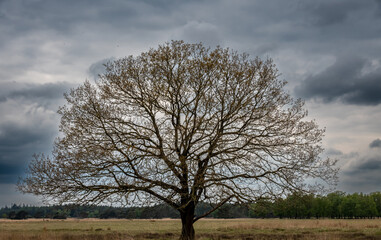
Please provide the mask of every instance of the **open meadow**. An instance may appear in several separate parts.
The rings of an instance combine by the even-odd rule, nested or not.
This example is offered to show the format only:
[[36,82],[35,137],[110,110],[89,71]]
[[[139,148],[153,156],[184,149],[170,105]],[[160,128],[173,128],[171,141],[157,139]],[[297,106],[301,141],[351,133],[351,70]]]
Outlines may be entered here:
[[[381,219],[307,219],[300,219],[296,220],[292,219],[203,219],[195,223],[195,227],[197,239],[203,240],[210,239],[243,239],[247,240],[252,239],[381,239]],[[100,240],[159,239],[178,239],[181,228],[180,220],[169,219],[153,220],[140,220],[114,219],[108,220],[90,219],[44,220],[31,219],[27,220],[0,220],[0,240],[16,240],[20,239],[31,240],[87,240]]]

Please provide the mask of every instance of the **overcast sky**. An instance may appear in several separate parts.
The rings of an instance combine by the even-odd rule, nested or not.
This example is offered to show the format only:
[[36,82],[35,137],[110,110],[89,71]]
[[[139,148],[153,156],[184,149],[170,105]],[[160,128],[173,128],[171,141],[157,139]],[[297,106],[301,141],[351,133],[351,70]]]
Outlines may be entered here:
[[15,184],[24,171],[34,152],[50,153],[54,139],[58,134],[59,116],[56,112],[59,106],[65,103],[63,93],[88,79],[92,80],[103,71],[103,62],[130,55],[136,55],[169,40],[182,40],[192,43],[202,42],[206,45],[229,47],[240,52],[247,52],[253,57],[272,58],[280,71],[282,79],[288,81],[287,89],[293,96],[305,99],[310,118],[315,119],[321,127],[327,128],[323,144],[326,150],[325,155],[338,159],[341,170],[338,190],[349,192],[364,192],[381,191],[381,0],[234,0],[217,1],[146,0],[113,0],[109,1],[85,0],[0,0],[0,207],[13,203],[40,204],[35,197],[19,194],[15,189]]

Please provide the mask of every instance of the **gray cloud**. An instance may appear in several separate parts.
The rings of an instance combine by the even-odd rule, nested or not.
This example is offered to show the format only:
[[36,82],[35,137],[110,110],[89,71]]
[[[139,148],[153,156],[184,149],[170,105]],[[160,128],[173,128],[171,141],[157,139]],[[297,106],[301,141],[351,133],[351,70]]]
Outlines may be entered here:
[[25,204],[37,206],[41,205],[41,203],[40,199],[39,199],[34,196],[30,194],[22,194],[18,192],[14,191],[16,190],[16,185],[14,184],[1,184],[0,182],[0,190],[1,188],[0,195],[0,207],[10,206],[14,203],[21,204]]
[[174,34],[174,38],[177,39],[184,39],[188,41],[193,43],[197,43],[201,42],[205,45],[207,46],[214,47],[222,43],[221,35],[219,31],[218,27],[208,22],[190,21],[180,28],[179,33]]
[[33,153],[38,152],[47,152],[51,150],[53,140],[57,133],[57,129],[52,128],[50,124],[45,122],[34,119],[32,114],[28,120],[31,124],[23,125],[19,125],[9,122],[0,124],[0,183],[15,183],[19,176],[23,174],[26,168],[26,164],[32,157]]
[[0,112],[2,115],[0,122],[0,184],[13,184],[17,182],[18,177],[24,174],[28,161],[32,158],[32,154],[36,152],[47,152],[51,151],[53,139],[57,135],[58,125],[58,114],[55,113],[59,104],[63,102],[63,93],[75,85],[67,83],[54,83],[38,84],[32,83],[24,84],[18,83],[0,82],[0,98],[4,99],[0,104]]
[[345,188],[346,191],[353,192],[364,192],[379,191],[381,180],[381,155],[372,156],[364,157],[361,159],[351,167],[342,171],[342,176],[340,185]]
[[371,148],[381,148],[381,140],[379,139],[375,139],[377,140],[372,141],[369,146]]
[[110,58],[103,59],[92,64],[91,65],[88,70],[88,74],[95,80],[97,79],[100,74],[105,73],[105,64],[109,62],[113,61],[117,58],[112,57]]
[[378,16],[381,16],[381,0],[374,0],[376,3],[377,4],[376,13]]
[[[135,0],[129,1],[121,1],[116,0],[111,3],[97,0],[89,0],[81,1],[69,0],[64,2],[60,1],[20,1],[4,0],[2,4],[2,9],[0,13],[5,21],[13,22],[15,26],[15,31],[29,32],[38,29],[49,30],[67,34],[77,30],[77,27],[83,25],[103,24],[109,28],[129,30],[142,28],[147,29],[154,30],[158,28],[166,28],[179,22],[172,22],[171,16],[175,11],[178,6],[178,1],[139,1]],[[157,18],[157,16],[162,16],[162,18]]]
[[325,153],[326,155],[331,156],[338,156],[343,155],[343,152],[339,150],[331,148],[330,148],[326,150]]
[[56,111],[57,105],[64,99],[63,95],[66,92],[78,85],[74,84],[65,82],[49,83],[39,84],[35,83],[17,84],[15,83],[11,84],[7,82],[3,83],[0,82],[0,103],[5,102],[9,99],[24,101],[29,103],[33,102],[45,108],[50,108]]
[[324,27],[340,24],[346,21],[351,12],[358,10],[364,7],[365,5],[358,1],[344,1],[331,0],[327,1],[304,1],[300,3],[300,9],[306,13],[306,17],[310,22],[312,24],[317,26]]
[[370,63],[366,60],[361,58],[350,56],[338,58],[335,63],[320,73],[305,79],[294,91],[297,95],[307,99],[312,98],[321,99],[326,102],[331,102],[335,100],[340,100],[345,103],[361,105],[376,105],[381,103],[381,67],[375,69],[371,72],[367,73],[363,73],[364,67]]
[[[49,152],[53,139],[57,134],[59,119],[55,112],[63,102],[62,94],[87,78],[95,78],[104,71],[102,64],[111,56],[119,57],[138,54],[171,39],[182,39],[189,42],[202,42],[213,47],[218,44],[256,56],[273,58],[284,79],[290,82],[290,89],[299,85],[294,93],[308,99],[322,99],[315,104],[316,120],[326,117],[332,128],[326,133],[329,139],[347,139],[341,143],[332,144],[326,154],[342,158],[345,154],[332,148],[352,151],[352,146],[346,144],[357,137],[348,132],[335,138],[337,129],[358,129],[365,135],[377,128],[380,97],[380,81],[381,1],[340,0],[292,1],[279,0],[239,1],[202,0],[192,1],[160,0],[156,1],[142,0],[115,0],[106,2],[98,0],[69,1],[47,0],[28,1],[22,0],[0,0],[0,50],[2,54],[0,61],[0,167],[4,169],[0,174],[0,182],[11,182],[26,164],[34,152]],[[361,111],[362,115],[371,115],[368,120],[356,121],[356,110],[363,109],[364,105],[373,105],[372,109]],[[342,116],[350,116],[343,127],[335,127],[334,120]],[[0,184],[0,197],[13,196],[9,189]],[[342,103],[351,104],[351,115],[345,115]],[[369,176],[353,171],[359,180],[366,181]],[[352,157],[355,162],[361,160],[360,155]]]
[[48,100],[64,98],[62,94],[66,92],[76,85],[62,82],[57,83],[34,84],[27,84],[21,89],[16,90],[12,92],[7,96],[10,98],[14,98],[35,99],[50,99]]
[[345,188],[346,191],[353,192],[364,192],[379,191],[381,180],[381,151],[377,148],[381,148],[381,139],[376,139],[370,143],[369,147],[370,147],[369,151],[360,154],[358,153],[352,156],[348,155],[347,158],[347,164],[343,168],[341,175],[341,186]]
[[363,163],[358,166],[357,170],[362,171],[370,171],[368,170],[375,171],[381,171],[381,158],[371,158],[373,159],[368,159],[367,161]]
[[18,165],[3,163],[0,162],[0,184],[8,184],[13,183],[13,184],[17,182],[19,176],[23,173],[24,169],[24,168],[19,165]]

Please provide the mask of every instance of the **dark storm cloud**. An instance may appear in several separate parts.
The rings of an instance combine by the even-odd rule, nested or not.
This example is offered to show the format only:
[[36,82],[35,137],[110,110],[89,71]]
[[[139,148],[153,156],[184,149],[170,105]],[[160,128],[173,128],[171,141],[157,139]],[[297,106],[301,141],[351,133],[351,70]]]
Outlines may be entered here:
[[324,27],[328,26],[342,23],[346,21],[351,12],[360,9],[365,6],[359,1],[347,1],[327,0],[325,1],[302,1],[299,7],[302,11],[306,13],[306,17],[311,24],[318,26]]
[[359,165],[358,166],[356,169],[358,171],[381,171],[381,157],[376,157],[378,158],[372,158],[368,159],[364,162]]
[[[7,163],[1,163],[0,161],[0,185],[3,184],[7,184],[16,183],[18,179],[18,175],[19,177],[22,173],[24,169],[20,165],[16,165]],[[0,160],[1,162],[1,158],[0,156]]]
[[375,139],[377,140],[372,141],[369,146],[371,148],[381,148],[381,140],[379,139]]
[[339,150],[331,148],[330,148],[326,150],[325,153],[326,154],[329,156],[336,156],[343,155],[343,152]]
[[64,83],[61,82],[57,83],[35,84],[26,84],[24,88],[19,90],[16,90],[8,95],[11,98],[15,98],[36,99],[47,99],[51,100],[56,99],[63,98],[63,93],[68,91],[71,87],[74,87],[74,84]]
[[[54,137],[57,135],[57,114],[53,113],[57,110],[58,105],[63,101],[63,93],[68,91],[74,84],[67,83],[63,82],[59,83],[34,84],[19,84],[6,82],[0,84],[0,99],[4,99],[0,103],[2,117],[0,121],[0,184],[7,183],[16,183],[18,177],[24,173],[27,163],[35,152],[50,152]],[[10,109],[10,106],[17,107],[20,109]]]
[[376,105],[381,103],[381,68],[374,69],[370,72],[364,73],[363,71],[365,67],[369,62],[361,58],[350,56],[340,58],[331,66],[316,75],[306,78],[295,90],[296,95],[306,98],[312,98],[321,99],[326,102],[331,102],[335,100],[340,100],[345,103],[361,105]]
[[176,1],[141,1],[137,0],[129,1],[117,1],[108,2],[97,0],[74,1],[76,0],[62,1],[23,1],[5,0],[2,4],[2,9],[0,12],[4,20],[15,23],[16,31],[28,32],[37,29],[50,29],[59,32],[66,33],[77,30],[77,27],[83,24],[88,24],[92,25],[96,23],[104,24],[112,28],[124,30],[131,29],[136,29],[143,27],[152,29],[157,28],[165,28],[175,24],[168,18],[156,18],[155,15],[167,16],[177,6]]
[[360,192],[379,191],[381,186],[380,184],[381,182],[381,155],[377,155],[379,156],[375,156],[365,157],[359,161],[361,162],[356,164],[349,169],[342,171],[342,178],[341,185],[345,187],[347,191],[356,192]]
[[[272,50],[275,46],[279,49],[289,48],[288,44],[297,44],[297,48],[306,51],[331,51],[338,48],[331,41],[331,37],[347,40],[347,46],[351,42],[351,38],[364,37],[375,34],[381,28],[376,20],[370,18],[377,7],[375,2],[351,0],[343,1],[332,0],[308,1],[285,1],[281,0],[267,1],[178,1],[171,0],[151,1],[121,1],[115,0],[111,2],[96,1],[12,1],[8,0],[3,2],[2,11],[5,19],[4,23],[9,23],[8,31],[16,35],[41,29],[51,31],[55,34],[64,38],[69,34],[80,37],[85,50],[88,39],[81,38],[82,34],[92,32],[99,39],[115,36],[114,42],[124,36],[137,36],[138,40],[146,42],[157,34],[167,38],[179,38],[189,41],[196,42],[203,41],[210,45],[221,44],[236,45],[246,51],[260,49],[252,54],[262,54],[261,50],[267,49]],[[327,26],[331,27],[329,31],[324,30]]]
[[[98,56],[107,57],[115,55],[106,51],[118,45],[128,48],[131,40],[136,44],[136,40],[142,44],[151,41],[161,35],[161,31],[165,31],[186,24],[187,21],[176,8],[185,4],[178,1],[124,1],[116,0],[109,2],[94,0],[76,1],[72,0],[66,1],[38,1],[6,0],[1,2],[0,13],[0,49],[2,56],[0,63],[0,81],[38,81],[38,79],[31,79],[25,76],[32,72],[50,74],[49,81],[56,81],[52,75],[57,74],[64,76],[70,74],[72,68],[74,70],[87,61],[87,67],[93,62],[99,60]],[[118,52],[118,54],[127,55],[132,54],[127,52]],[[163,32],[162,35],[169,35]],[[64,78],[59,81],[66,81]],[[147,44],[147,48],[151,46]]]
[[348,162],[349,164],[345,166],[342,172],[341,185],[345,187],[346,191],[355,192],[364,192],[379,191],[381,186],[381,151],[377,148],[381,147],[381,139],[376,139],[370,143],[369,147],[370,147],[369,151],[360,155],[358,154],[351,157],[349,156]]
[[[45,139],[47,132],[40,132],[42,126],[17,126],[17,124],[7,123],[1,125],[0,144],[0,148],[3,153],[12,152],[17,149],[21,147],[28,147],[31,145],[41,143],[40,139]],[[16,159],[4,159],[11,161]],[[3,160],[5,155],[2,155]]]
[[0,83],[0,102],[4,102],[8,99],[14,99],[25,100],[29,102],[34,102],[38,104],[43,105],[49,104],[55,101],[64,99],[63,94],[76,86],[76,84],[69,83],[65,82],[49,83],[41,84],[32,83],[22,84],[9,83],[5,83]]
[[[104,71],[102,64],[112,56],[120,57],[139,53],[166,41],[181,39],[190,42],[202,42],[213,47],[218,44],[256,56],[273,58],[285,80],[296,86],[303,80],[296,92],[301,97],[322,99],[326,106],[337,100],[358,105],[376,105],[380,103],[380,83],[381,1],[331,0],[302,1],[298,0],[219,1],[135,0],[114,0],[110,1],[92,0],[70,0],[66,1],[50,0],[0,0],[0,80],[0,145],[0,167],[4,169],[0,174],[0,182],[12,182],[34,152],[49,152],[60,119],[54,113],[63,100],[62,94],[86,78],[86,72],[91,79]],[[327,154],[342,157],[343,153],[332,148]],[[368,176],[355,171],[360,181],[366,181]],[[324,61],[337,58],[333,66]],[[378,63],[369,69],[369,62]],[[360,57],[339,57],[344,55]]]
[[373,0],[376,2],[377,6],[377,13],[381,18],[381,0]]
[[[50,152],[53,140],[57,133],[57,114],[54,113],[63,100],[63,93],[76,86],[74,84],[62,82],[41,84],[33,83],[18,83],[0,82],[0,99],[4,99],[0,104],[0,109],[3,117],[0,120],[0,184],[13,184],[17,182],[18,177],[24,174],[27,163],[35,152]],[[15,107],[19,109],[12,109]]]
[[0,161],[0,175],[14,174],[18,174],[20,171],[20,167],[18,166],[14,166],[13,164],[5,163],[1,163]]
[[16,183],[18,176],[21,176],[25,172],[26,164],[32,157],[33,153],[47,151],[51,149],[53,139],[56,134],[55,130],[51,128],[45,129],[46,126],[31,119],[32,124],[24,126],[10,123],[0,124],[0,183]]

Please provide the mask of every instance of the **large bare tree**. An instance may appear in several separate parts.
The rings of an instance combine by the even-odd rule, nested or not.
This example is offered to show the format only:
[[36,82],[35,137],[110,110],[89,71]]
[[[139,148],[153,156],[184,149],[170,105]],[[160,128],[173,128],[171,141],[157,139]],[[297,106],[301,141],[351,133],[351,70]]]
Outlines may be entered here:
[[[52,157],[37,154],[29,167],[29,173],[19,184],[19,189],[23,192],[44,196],[62,202],[99,203],[109,200],[128,204],[165,202],[180,212],[182,224],[181,239],[194,239],[193,223],[228,202],[249,202],[261,197],[279,196],[291,191],[305,189],[305,180],[318,178],[330,183],[336,177],[334,161],[320,158],[323,130],[319,129],[315,122],[305,120],[306,114],[301,100],[293,100],[284,89],[285,82],[280,80],[272,60],[251,59],[248,55],[221,48],[209,49],[200,44],[187,44],[181,41],[172,41],[135,57],[131,56],[106,64],[106,71],[95,84],[86,82],[66,95],[67,105],[60,108],[59,113],[62,117],[60,127],[62,134],[55,142]],[[195,216],[195,206],[201,202],[211,202],[215,208],[200,216]]]

